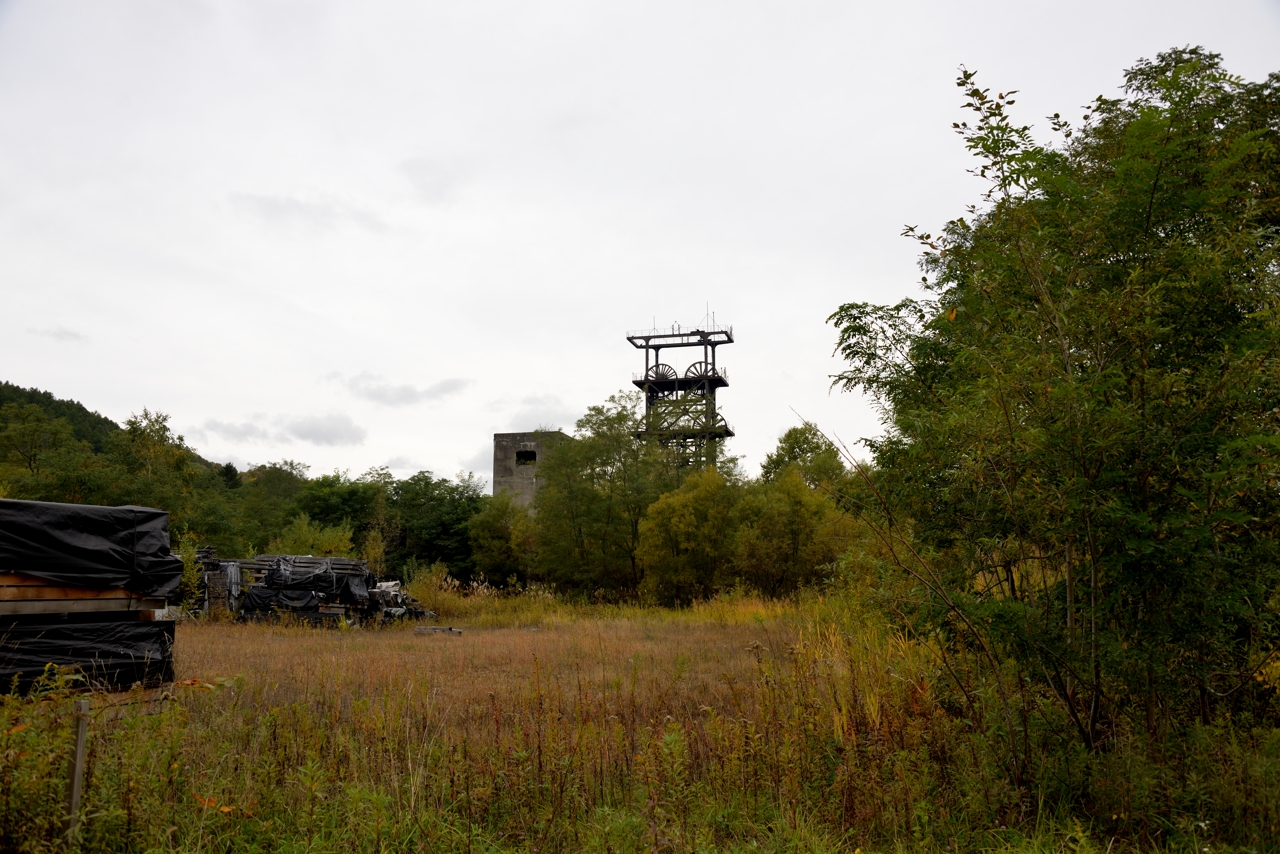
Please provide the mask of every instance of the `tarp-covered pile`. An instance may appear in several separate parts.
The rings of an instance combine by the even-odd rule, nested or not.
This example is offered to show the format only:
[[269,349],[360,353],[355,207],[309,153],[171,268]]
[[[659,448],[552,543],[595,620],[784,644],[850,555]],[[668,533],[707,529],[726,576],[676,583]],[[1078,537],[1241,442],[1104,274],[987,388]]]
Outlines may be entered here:
[[176,591],[184,568],[180,559],[170,553],[167,511],[135,506],[109,507],[0,499],[0,572],[19,572],[65,585],[92,588],[122,588],[141,595],[167,597]]
[[173,680],[173,662],[174,622],[170,620],[154,621],[123,618],[108,612],[104,614],[69,614],[66,620],[48,621],[13,620],[0,627],[0,688],[7,693],[16,675],[20,688],[25,688],[43,673],[48,663],[73,668],[85,679],[87,686],[106,686],[126,689],[138,683],[148,688]]
[[240,613],[247,618],[277,613],[288,613],[306,619],[335,621],[341,617],[350,621],[425,616],[426,612],[409,597],[402,595],[396,583],[394,596],[384,584],[378,584],[364,560],[339,557],[321,557],[286,555],[260,555],[252,559],[238,562],[242,580],[255,579],[256,585],[241,587]]
[[28,686],[51,664],[75,667],[89,684],[125,688],[138,683],[148,686],[173,680],[173,621],[153,619],[176,592],[184,569],[181,560],[170,553],[167,512],[136,506],[110,507],[8,500],[0,500],[0,690],[7,691],[16,679],[20,688]]

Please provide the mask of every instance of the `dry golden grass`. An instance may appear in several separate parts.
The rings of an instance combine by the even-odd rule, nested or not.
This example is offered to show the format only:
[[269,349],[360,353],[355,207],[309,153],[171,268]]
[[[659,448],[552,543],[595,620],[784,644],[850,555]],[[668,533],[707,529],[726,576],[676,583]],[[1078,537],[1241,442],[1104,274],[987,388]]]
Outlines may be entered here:
[[[389,851],[742,852],[897,850],[1102,852],[1082,832],[1053,753],[1038,770],[1035,799],[1007,782],[1004,719],[986,712],[994,684],[977,668],[960,674],[972,686],[969,698],[953,690],[936,651],[893,630],[854,598],[771,602],[731,595],[683,611],[571,604],[540,597],[460,597],[445,591],[437,598],[463,635],[415,634],[413,625],[360,631],[196,620],[179,625],[175,655],[179,685],[161,714],[95,720],[89,731],[89,766],[78,850],[385,852]],[[35,704],[15,696],[0,699],[0,848],[42,851],[58,848],[73,692],[57,687]],[[1209,731],[1192,755],[1204,785],[1181,797],[1178,815],[1194,815],[1208,790],[1217,803],[1242,786],[1257,794],[1243,819],[1261,827],[1274,805],[1280,743],[1267,748],[1267,733],[1221,743]],[[1132,817],[1155,815],[1170,793],[1148,785],[1141,743],[1098,761],[1093,793],[1127,809],[1097,811],[1092,826],[1131,840],[1156,839]],[[1045,705],[1027,708],[1031,736],[1052,747],[1063,742],[1064,723]]]
[[590,696],[624,697],[632,714],[645,719],[677,712],[684,716],[705,708],[740,716],[753,695],[736,689],[755,680],[758,654],[779,655],[797,639],[797,626],[780,617],[788,611],[780,606],[752,602],[709,606],[679,615],[655,610],[601,618],[578,618],[561,611],[538,626],[518,628],[464,628],[462,635],[415,633],[411,625],[372,631],[321,631],[302,626],[186,622],[178,627],[175,656],[177,679],[211,682],[218,677],[240,676],[259,693],[259,701],[272,707],[297,702],[326,704],[333,698],[413,697],[426,714],[453,728],[469,729],[478,720],[491,720],[494,704],[507,709],[534,688],[562,701]]

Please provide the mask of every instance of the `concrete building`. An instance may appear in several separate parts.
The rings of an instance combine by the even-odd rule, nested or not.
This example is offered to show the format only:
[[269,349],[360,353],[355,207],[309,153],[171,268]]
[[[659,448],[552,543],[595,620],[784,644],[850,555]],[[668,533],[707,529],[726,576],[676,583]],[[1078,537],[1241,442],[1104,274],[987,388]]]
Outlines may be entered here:
[[511,492],[518,504],[528,506],[532,501],[538,487],[537,471],[544,453],[557,444],[572,438],[559,431],[535,431],[516,433],[494,433],[493,494],[497,495],[504,490]]

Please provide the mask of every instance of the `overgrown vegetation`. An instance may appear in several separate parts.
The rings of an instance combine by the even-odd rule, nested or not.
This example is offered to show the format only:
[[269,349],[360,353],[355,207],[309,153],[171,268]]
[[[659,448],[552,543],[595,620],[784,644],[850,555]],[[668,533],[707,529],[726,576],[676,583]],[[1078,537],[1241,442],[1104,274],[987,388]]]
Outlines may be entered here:
[[[11,495],[150,502],[171,509],[187,556],[200,536],[362,556],[409,579],[412,592],[464,635],[417,635],[406,629],[341,633],[192,621],[178,629],[178,693],[161,714],[95,722],[81,847],[88,850],[959,851],[1275,851],[1280,834],[1280,562],[1276,547],[1280,394],[1280,74],[1253,85],[1225,73],[1216,54],[1183,48],[1129,70],[1124,98],[1094,102],[1081,127],[1053,117],[1061,142],[1044,146],[1009,118],[1010,93],[990,94],[965,70],[958,81],[977,119],[956,127],[992,184],[983,205],[922,240],[925,298],[887,306],[850,302],[832,315],[847,368],[835,381],[879,400],[887,429],[862,463],[807,424],[787,432],[754,479],[733,462],[693,471],[638,438],[638,398],[620,394],[583,416],[574,437],[543,456],[533,512],[466,479],[394,478],[385,471],[311,478],[294,462],[241,472],[205,463],[147,411],[93,449],[72,427],[26,402],[3,410]],[[54,673],[35,697],[0,701],[0,845],[41,851],[56,844],[68,738],[68,686]]]
[[[1158,741],[1173,740],[1186,724],[1228,714],[1243,720],[1274,719],[1274,691],[1257,679],[1280,641],[1280,495],[1277,466],[1280,444],[1280,74],[1250,85],[1224,72],[1216,55],[1186,48],[1140,63],[1125,75],[1125,99],[1097,99],[1080,128],[1054,117],[1061,146],[1040,146],[1007,116],[1008,96],[979,88],[968,71],[959,79],[977,123],[957,128],[991,182],[987,207],[950,223],[939,237],[923,235],[926,300],[883,306],[850,303],[833,315],[850,368],[838,381],[871,392],[883,403],[889,433],[875,442],[856,506],[878,531],[893,566],[893,608],[917,634],[947,638],[943,648],[970,650],[994,670],[1009,662],[1028,686],[1056,698],[1085,748],[1098,752],[1136,724]],[[1026,739],[1014,735],[1016,698],[1004,692],[996,700],[1010,719],[1008,771],[1019,782],[1033,760]]]
[[[848,593],[783,603],[733,595],[680,610],[566,603],[536,597],[461,597],[501,615],[501,602],[521,601],[520,612],[459,636],[414,634],[410,629],[346,632],[221,623],[184,623],[179,628],[175,698],[158,713],[92,720],[80,850],[443,851],[811,851],[952,850],[1099,852],[1159,846],[1188,851],[1232,845],[1262,849],[1280,827],[1280,742],[1272,730],[1222,722],[1193,728],[1175,753],[1138,731],[1093,754],[1074,741],[1061,707],[1023,694],[1034,759],[1029,784],[1015,785],[1007,775],[1000,707],[980,700],[966,713],[932,645],[910,639]],[[59,838],[70,730],[69,695],[53,686],[36,699],[0,699],[0,844],[8,850],[44,851]],[[1007,669],[981,687],[1017,692],[1018,675]]]
[[170,428],[168,415],[146,411],[103,433],[98,446],[80,437],[82,420],[99,429],[103,418],[70,401],[58,401],[46,393],[22,389],[37,403],[8,403],[0,407],[0,497],[110,505],[136,504],[168,510],[174,540],[190,538],[215,547],[223,557],[242,557],[266,551],[365,557],[379,574],[399,577],[407,564],[447,561],[455,575],[469,581],[472,568],[467,522],[482,504],[482,484],[469,475],[448,481],[425,471],[398,481],[386,469],[374,469],[355,479],[341,472],[309,478],[307,465],[289,460],[258,465],[241,472],[230,464],[219,465],[205,460]]

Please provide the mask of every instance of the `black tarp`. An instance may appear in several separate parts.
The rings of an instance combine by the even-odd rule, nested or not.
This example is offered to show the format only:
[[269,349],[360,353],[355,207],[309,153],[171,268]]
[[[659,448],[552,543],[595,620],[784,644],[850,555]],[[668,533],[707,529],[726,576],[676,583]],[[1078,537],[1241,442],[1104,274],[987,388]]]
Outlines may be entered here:
[[338,570],[333,559],[309,560],[305,563],[290,556],[280,556],[273,559],[264,579],[264,584],[271,589],[293,591],[307,591],[324,594],[327,602],[361,606],[367,604],[369,596],[367,579],[371,575],[363,565],[353,563]]
[[324,595],[316,592],[311,591],[277,590],[276,604],[281,607],[296,610],[314,610],[326,601]]
[[43,673],[47,664],[74,665],[91,685],[105,685],[127,689],[137,682],[149,687],[174,680],[172,652],[174,636],[174,621],[102,620],[90,621],[37,623],[25,622],[0,625],[0,691],[7,692],[17,676],[20,689],[25,689]]
[[287,610],[315,610],[328,599],[323,594],[313,591],[279,590],[262,587],[251,587],[244,590],[241,602],[241,613],[262,613],[269,612],[278,607]]
[[272,610],[276,601],[278,591],[262,587],[249,587],[244,589],[240,605],[242,613],[259,612],[266,612]]
[[167,511],[134,506],[111,507],[0,499],[0,571],[20,572],[65,585],[95,588],[123,588],[142,595],[167,596],[177,590],[183,568],[181,560],[170,552]]

